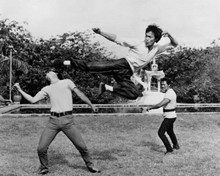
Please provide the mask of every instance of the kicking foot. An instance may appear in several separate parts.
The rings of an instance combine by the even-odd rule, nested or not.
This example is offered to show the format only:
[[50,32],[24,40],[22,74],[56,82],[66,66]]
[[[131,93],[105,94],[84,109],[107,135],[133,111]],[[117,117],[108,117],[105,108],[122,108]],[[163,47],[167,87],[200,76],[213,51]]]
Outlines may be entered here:
[[62,63],[67,66],[71,65],[71,64],[70,60],[66,60]]

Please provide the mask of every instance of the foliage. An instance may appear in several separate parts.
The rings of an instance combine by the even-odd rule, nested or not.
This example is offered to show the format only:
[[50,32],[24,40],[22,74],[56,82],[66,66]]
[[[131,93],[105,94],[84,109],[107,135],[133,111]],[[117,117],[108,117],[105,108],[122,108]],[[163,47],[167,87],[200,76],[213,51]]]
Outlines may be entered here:
[[23,73],[27,74],[29,65],[25,62],[25,58],[26,59],[24,50],[30,46],[32,41],[30,33],[26,30],[25,30],[23,26],[19,25],[16,21],[10,21],[7,19],[3,20],[0,20],[0,51],[1,57],[0,55],[1,65],[0,70],[1,78],[0,82],[1,90],[1,94],[2,94],[8,98],[9,90],[9,73],[10,75],[9,68],[10,64],[9,63],[10,58],[12,58],[12,53],[13,55],[12,68],[12,78],[13,78],[12,82],[15,82],[19,77],[22,73]]
[[[94,61],[112,59],[112,54],[107,52],[98,42],[94,43],[91,42],[92,35],[88,32],[70,32],[47,40],[41,39],[34,40],[30,33],[15,21],[8,22],[8,19],[0,21],[1,32],[1,36],[5,36],[2,44],[1,51],[4,47],[4,57],[9,57],[10,51],[8,46],[13,46],[14,49],[13,54],[13,82],[20,82],[21,86],[31,95],[35,95],[43,86],[47,85],[45,78],[45,72],[52,68],[52,62],[54,59],[67,60],[71,58],[87,60],[88,61]],[[59,71],[63,76],[63,78],[71,78],[76,84],[93,102],[97,103],[104,100],[97,99],[97,90],[100,80],[109,80],[110,78],[98,74],[94,74],[80,71],[61,66]],[[9,58],[7,62],[1,63],[1,68],[0,73],[2,77],[0,84],[5,96],[8,96],[9,84]],[[112,98],[110,94],[106,94],[103,98],[107,101]],[[81,101],[74,95],[75,104]]]
[[[92,42],[93,35],[89,31],[81,32],[70,32],[59,35],[48,40],[40,39],[34,40],[30,33],[21,25],[16,22],[7,20],[0,20],[0,48],[1,56],[0,60],[1,68],[0,66],[1,81],[0,79],[1,94],[7,99],[9,92],[9,62],[10,54],[12,54],[13,62],[13,82],[20,82],[25,91],[34,96],[43,86],[47,85],[45,78],[45,72],[52,68],[52,62],[54,59],[67,60],[72,58],[81,60],[92,61],[106,60],[116,58],[104,48],[101,47],[99,42]],[[219,87],[220,81],[220,72],[219,68],[220,64],[219,60],[220,54],[220,47],[214,42],[210,47],[197,49],[184,47],[179,46],[177,50],[169,49],[169,54],[161,55],[157,62],[161,68],[161,69],[165,71],[166,76],[172,78],[174,88],[177,92],[178,96],[178,102],[184,102],[191,103],[195,101],[194,96],[199,96],[199,101],[202,102],[213,103],[220,102],[220,91]],[[103,103],[114,102],[115,97],[109,93],[105,93],[100,99],[97,96],[97,91],[100,80],[110,84],[112,81],[112,77],[95,74],[78,70],[74,70],[68,67],[62,66],[59,71],[65,79],[66,78],[72,79],[81,90],[91,99],[93,103]],[[74,94],[74,103],[83,103]],[[13,49],[9,48],[13,45]]]
[[[69,33],[65,33],[57,38],[50,39],[54,45],[52,46],[53,52],[51,56],[51,60],[58,58],[62,60],[76,59],[90,61],[95,61],[112,59],[113,55],[110,53],[108,53],[106,49],[100,46],[99,42],[91,43],[92,34],[88,32],[71,32]],[[72,79],[87,96],[95,103],[107,102],[112,98],[111,94],[105,94],[101,99],[97,99],[97,91],[100,81],[110,82],[108,81],[112,78],[95,73],[96,74],[79,70],[75,70],[67,67],[60,67],[59,71],[63,73],[63,76]],[[80,100],[74,94],[74,99],[77,104]]]
[[220,46],[214,46],[212,47],[208,47],[204,49],[195,49],[183,47],[178,48],[178,51],[174,52],[175,51],[171,50],[169,55],[163,55],[158,61],[161,66],[165,72],[165,75],[173,80],[173,88],[177,91],[178,97],[178,102],[194,103],[194,95],[199,95],[200,102],[212,103],[210,102],[215,103],[220,102],[220,91],[219,87],[220,79],[220,73],[219,69],[220,63],[219,64],[220,51]]

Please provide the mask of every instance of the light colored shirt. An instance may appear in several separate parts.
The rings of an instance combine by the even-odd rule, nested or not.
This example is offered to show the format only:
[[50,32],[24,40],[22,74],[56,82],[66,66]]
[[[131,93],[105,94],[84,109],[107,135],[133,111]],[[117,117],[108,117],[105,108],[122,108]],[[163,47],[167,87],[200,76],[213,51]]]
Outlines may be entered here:
[[133,72],[135,72],[140,69],[147,65],[148,63],[152,61],[155,56],[163,52],[168,48],[166,47],[172,46],[169,39],[169,41],[166,40],[165,42],[165,38],[161,39],[158,43],[153,46],[152,50],[148,51],[150,50],[145,46],[145,42],[144,41],[140,42],[136,42],[130,41],[117,37],[114,42],[122,46],[130,48],[125,59],[127,60]]
[[[173,89],[169,88],[171,89],[168,89],[164,96],[164,98],[166,98],[170,100],[170,102],[166,105],[162,108],[169,110],[170,109],[175,109],[176,107],[176,102],[177,96]],[[176,111],[172,111],[168,112],[164,112],[163,115],[165,118],[176,118]]]
[[63,79],[65,80],[59,80],[57,83],[51,84],[50,85],[43,88],[42,88],[40,92],[38,92],[38,96],[42,97],[40,98],[42,99],[46,97],[49,97],[51,104],[51,112],[58,112],[56,113],[67,111],[72,111],[72,106],[73,102],[72,97],[72,91],[76,86],[72,81],[68,79]]

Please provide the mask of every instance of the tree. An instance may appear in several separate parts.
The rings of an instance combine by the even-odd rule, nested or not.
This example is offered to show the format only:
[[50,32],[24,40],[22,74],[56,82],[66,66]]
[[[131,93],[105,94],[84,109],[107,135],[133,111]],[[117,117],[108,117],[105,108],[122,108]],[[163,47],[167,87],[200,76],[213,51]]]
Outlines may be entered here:
[[[66,33],[50,40],[50,44],[53,51],[50,59],[52,60],[58,58],[63,60],[67,60],[71,58],[82,60],[93,61],[113,59],[114,57],[111,52],[110,54],[105,48],[100,46],[98,42],[93,43],[91,40],[94,35],[86,31],[87,32],[72,32]],[[111,82],[111,76],[104,76],[100,74],[96,74],[79,70],[72,70],[65,67],[61,67],[60,70],[65,76],[73,80],[86,95],[95,103],[104,103],[108,101],[113,98],[110,94],[106,93],[102,99],[97,99],[97,89],[100,81]],[[74,96],[74,100],[76,100],[76,104],[79,100],[78,97]]]
[[194,95],[199,95],[201,102],[205,102],[214,103],[220,102],[220,98],[219,93],[220,93],[219,86],[220,77],[219,64],[220,50],[219,46],[214,46],[208,47],[204,49],[200,49],[181,47],[175,52],[172,49],[168,55],[163,55],[158,61],[161,66],[165,72],[165,75],[173,80],[173,86],[176,91],[178,95],[178,102],[194,103],[194,98],[193,100]]
[[9,46],[14,46],[13,55],[14,53],[13,60],[12,64],[13,62],[12,68],[13,66],[12,72],[13,78],[13,82],[23,73],[27,73],[28,71],[28,64],[24,61],[20,59],[22,56],[22,51],[25,46],[26,45],[30,43],[31,36],[30,35],[22,26],[18,25],[18,23],[14,21],[8,22],[8,18],[4,20],[0,20],[0,69],[1,79],[0,81],[1,91],[0,93],[7,97],[8,99],[9,91],[9,73],[10,75],[9,68],[9,62],[10,52],[12,52],[12,48]]
[[[80,59],[91,60],[108,59],[113,56],[97,43],[93,43],[89,40],[92,38],[92,34],[85,32],[70,32],[47,40],[41,39],[34,40],[30,33],[21,25],[16,22],[6,19],[0,21],[0,24],[3,42],[0,42],[0,46],[2,57],[0,62],[1,66],[0,71],[1,77],[0,86],[4,93],[4,95],[8,97],[9,67],[9,55],[10,53],[9,46],[13,46],[13,82],[20,82],[25,91],[29,92],[31,95],[35,95],[43,86],[47,85],[45,78],[45,72],[52,67],[52,61],[57,58],[64,59],[75,58]],[[64,77],[72,79],[90,98],[94,102],[99,101],[94,90],[98,88],[98,82],[103,79],[109,80],[111,78],[97,74],[87,73],[85,72],[67,69],[66,67],[61,67],[60,71]],[[104,99],[111,99],[111,97],[108,93]]]

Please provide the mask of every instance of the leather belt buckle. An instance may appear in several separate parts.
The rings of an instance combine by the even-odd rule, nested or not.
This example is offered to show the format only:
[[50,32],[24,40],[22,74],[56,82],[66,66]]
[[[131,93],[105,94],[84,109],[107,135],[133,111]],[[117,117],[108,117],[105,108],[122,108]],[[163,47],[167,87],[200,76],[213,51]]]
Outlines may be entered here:
[[72,111],[67,111],[58,113],[54,112],[51,112],[51,115],[54,116],[59,117],[67,115],[72,114]]
[[174,108],[172,109],[163,109],[163,112],[171,112],[177,110]]

